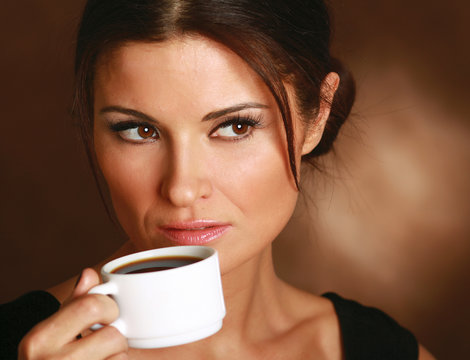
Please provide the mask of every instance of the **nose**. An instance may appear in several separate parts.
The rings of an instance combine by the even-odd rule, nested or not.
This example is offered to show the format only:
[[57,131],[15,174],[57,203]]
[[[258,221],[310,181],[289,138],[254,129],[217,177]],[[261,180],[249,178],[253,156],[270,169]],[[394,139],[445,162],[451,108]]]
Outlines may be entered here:
[[187,147],[181,147],[180,149],[174,150],[168,154],[166,172],[163,177],[163,181],[161,185],[162,196],[168,200],[172,204],[177,207],[187,208],[192,206],[196,202],[201,199],[206,199],[210,197],[212,193],[212,184],[210,176],[207,172],[207,165],[201,152]]

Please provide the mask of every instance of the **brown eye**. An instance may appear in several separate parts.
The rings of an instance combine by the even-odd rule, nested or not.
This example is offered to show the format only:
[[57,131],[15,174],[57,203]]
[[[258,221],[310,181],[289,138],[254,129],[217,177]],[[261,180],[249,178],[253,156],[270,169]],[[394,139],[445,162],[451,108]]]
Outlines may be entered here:
[[248,132],[249,128],[249,125],[245,123],[236,123],[232,124],[232,130],[235,134],[240,135],[242,135]]
[[155,136],[156,131],[152,128],[147,126],[140,126],[137,128],[137,132],[140,137],[144,139],[150,138],[154,136]]
[[258,121],[247,118],[239,118],[235,119],[229,119],[224,123],[220,124],[216,130],[212,132],[211,136],[217,138],[228,140],[239,140],[243,139],[252,134],[253,130],[259,125]]

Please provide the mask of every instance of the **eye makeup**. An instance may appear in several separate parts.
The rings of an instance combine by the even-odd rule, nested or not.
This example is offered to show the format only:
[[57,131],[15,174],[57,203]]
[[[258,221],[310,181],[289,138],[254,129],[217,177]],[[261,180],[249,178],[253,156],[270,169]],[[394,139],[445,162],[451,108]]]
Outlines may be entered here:
[[255,116],[249,115],[242,115],[238,114],[234,116],[225,117],[225,119],[212,130],[210,131],[209,136],[213,138],[219,138],[220,140],[231,141],[237,141],[245,139],[251,136],[253,132],[253,130],[262,127],[262,116],[260,115]]
[[112,132],[118,134],[123,140],[136,143],[140,143],[159,140],[160,134],[158,130],[154,126],[142,121],[127,120],[127,121],[110,122],[109,127]]
[[[118,106],[107,107],[100,111],[101,114],[115,112],[119,114],[129,115],[133,116],[123,118],[119,115],[115,119],[111,118],[105,119],[110,130],[119,136],[122,140],[137,144],[152,142],[161,139],[161,133],[155,124],[159,124],[149,116],[136,110],[123,108]],[[263,116],[261,113],[251,114],[242,108],[246,114],[240,114],[238,107],[236,113],[228,114],[225,112],[233,108],[228,108],[205,116],[202,121],[204,122],[208,121],[217,124],[208,132],[208,137],[221,141],[237,141],[247,139],[251,137],[255,129],[263,128]],[[220,116],[219,118],[214,118],[217,112]],[[132,118],[137,115],[137,119]]]

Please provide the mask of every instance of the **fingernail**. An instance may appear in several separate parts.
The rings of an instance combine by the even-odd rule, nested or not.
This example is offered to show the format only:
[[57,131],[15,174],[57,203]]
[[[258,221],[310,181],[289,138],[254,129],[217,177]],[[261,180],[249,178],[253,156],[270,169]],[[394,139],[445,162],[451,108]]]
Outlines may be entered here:
[[82,270],[78,277],[74,286],[74,288],[76,288],[81,279],[83,271],[84,270]]

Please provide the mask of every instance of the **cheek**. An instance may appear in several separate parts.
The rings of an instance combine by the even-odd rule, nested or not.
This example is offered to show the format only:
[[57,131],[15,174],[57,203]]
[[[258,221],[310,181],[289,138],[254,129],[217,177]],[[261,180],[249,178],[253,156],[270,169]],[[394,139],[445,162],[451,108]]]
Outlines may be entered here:
[[217,185],[224,196],[226,207],[231,209],[230,213],[235,221],[232,241],[222,243],[218,249],[220,253],[221,270],[224,275],[239,266],[241,259],[252,258],[266,249],[283,229],[293,213],[297,199],[298,193],[286,160],[281,151],[273,146],[263,149],[260,145],[256,151],[248,154],[238,153],[236,165],[231,167],[230,173],[217,177]]
[[231,160],[221,161],[220,168],[225,162],[232,165],[225,170],[226,174],[212,170],[215,173],[224,174],[217,177],[218,187],[241,212],[246,217],[250,218],[246,220],[255,230],[263,227],[267,230],[273,228],[272,233],[280,231],[291,215],[296,202],[298,193],[291,173],[285,148],[282,142],[270,142],[266,144],[258,144],[253,149],[247,148],[233,155],[229,155]]
[[[152,205],[157,191],[158,175],[156,172],[157,166],[151,166],[152,162],[156,165],[158,164],[158,156],[153,156],[153,160],[148,159],[149,154],[137,154],[130,158],[129,153],[123,154],[109,146],[100,147],[98,142],[96,148],[96,152],[99,165],[102,172],[106,180],[116,214],[123,228],[130,237],[135,237],[140,238],[144,232],[142,219],[147,211]],[[106,151],[99,151],[102,149],[106,149]]]

